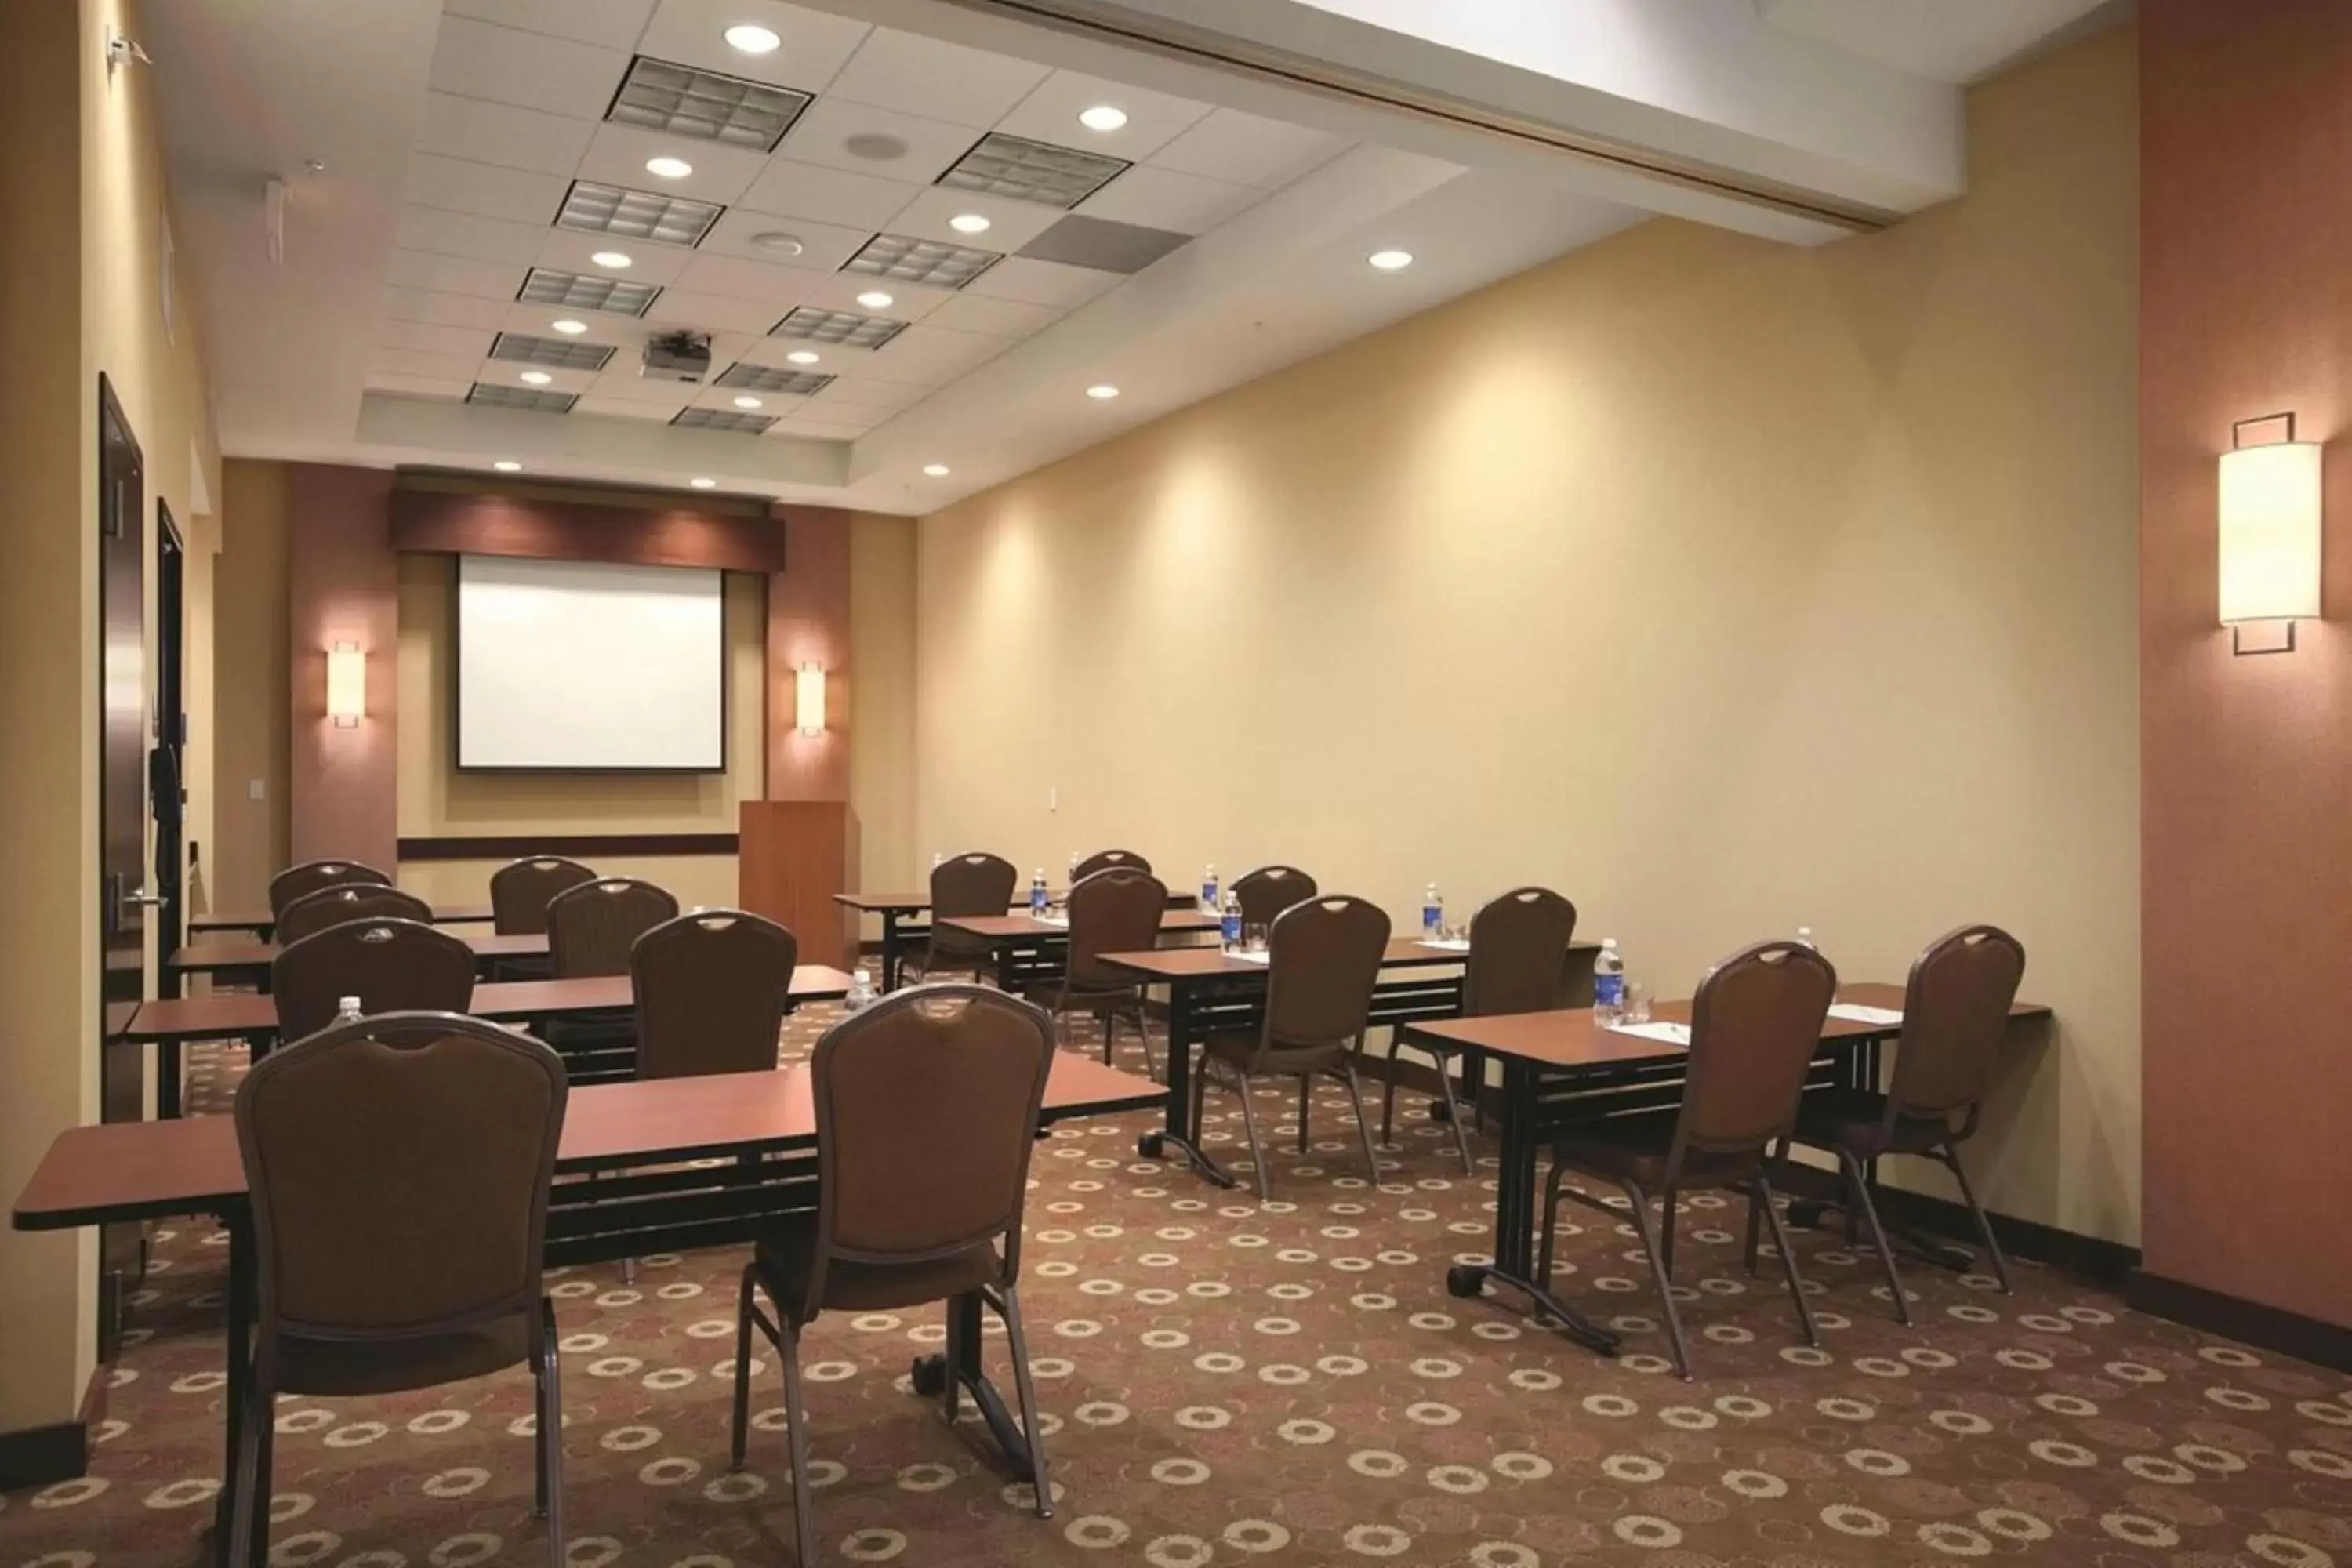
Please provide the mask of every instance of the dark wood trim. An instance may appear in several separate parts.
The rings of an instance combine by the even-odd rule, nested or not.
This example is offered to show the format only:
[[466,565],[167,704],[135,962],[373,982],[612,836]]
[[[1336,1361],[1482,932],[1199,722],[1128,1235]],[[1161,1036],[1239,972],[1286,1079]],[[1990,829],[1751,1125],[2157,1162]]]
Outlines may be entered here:
[[506,860],[542,855],[632,857],[703,856],[737,855],[740,837],[733,833],[703,834],[536,835],[507,837],[410,837],[397,841],[397,857],[403,862],[488,859]]
[[2125,1290],[2126,1304],[2137,1310],[2342,1372],[2352,1372],[2352,1325],[2337,1324],[2137,1269],[2131,1275]]
[[[2137,1247],[1995,1212],[1988,1216],[2005,1253],[2109,1286],[2121,1287],[2138,1267],[2140,1253]],[[1956,1200],[1901,1188],[1875,1188],[1883,1218],[1891,1226],[1904,1226],[1950,1238],[1971,1247],[1979,1245],[1974,1222],[1966,1206]],[[1843,1184],[1833,1169],[1792,1163],[1775,1185],[1797,1196],[1835,1203]]]
[[387,534],[394,552],[463,554],[467,553],[660,566],[708,568],[765,574],[785,570],[787,529],[772,518],[676,502],[634,504],[559,500],[543,496],[464,492],[402,486],[390,491]]
[[110,1368],[101,1363],[91,1372],[77,1416],[69,1421],[0,1433],[0,1491],[48,1485],[82,1477],[89,1469],[90,1431],[103,1420]]

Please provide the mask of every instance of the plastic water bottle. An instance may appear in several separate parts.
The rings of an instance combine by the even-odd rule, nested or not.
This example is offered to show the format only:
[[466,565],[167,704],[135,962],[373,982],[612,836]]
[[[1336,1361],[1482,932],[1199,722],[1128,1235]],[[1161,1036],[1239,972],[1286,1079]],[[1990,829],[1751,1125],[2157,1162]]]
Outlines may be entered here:
[[1034,873],[1029,893],[1029,908],[1033,916],[1043,916],[1047,910],[1049,903],[1046,879],[1042,868],[1037,868]]
[[1243,933],[1243,917],[1241,906],[1236,896],[1228,890],[1223,896],[1221,913],[1221,938],[1223,947],[1229,951],[1238,951],[1242,944]]
[[945,857],[943,852],[935,851],[931,858],[931,868],[936,871],[944,862]]
[[1074,849],[1069,856],[1065,887],[1074,885],[1077,879],[1077,868],[1082,858],[1080,852]]
[[1423,940],[1434,942],[1444,935],[1444,905],[1437,885],[1433,881],[1426,889],[1421,913]]
[[1614,939],[1603,939],[1601,950],[1594,960],[1594,1011],[1596,1021],[1604,1026],[1613,1026],[1622,1021],[1624,993],[1624,965]]
[[348,995],[339,998],[338,1010],[332,1023],[338,1025],[357,1022],[362,1017],[362,998]]
[[861,965],[853,972],[847,994],[844,1002],[845,1010],[851,1012],[862,1010],[876,999],[870,973],[865,966]]
[[1808,926],[1801,926],[1798,928],[1795,940],[1800,944],[1809,949],[1818,950],[1811,928]]
[[1220,910],[1219,889],[1219,879],[1213,864],[1209,864],[1204,870],[1201,886],[1200,907],[1202,913],[1214,913]]

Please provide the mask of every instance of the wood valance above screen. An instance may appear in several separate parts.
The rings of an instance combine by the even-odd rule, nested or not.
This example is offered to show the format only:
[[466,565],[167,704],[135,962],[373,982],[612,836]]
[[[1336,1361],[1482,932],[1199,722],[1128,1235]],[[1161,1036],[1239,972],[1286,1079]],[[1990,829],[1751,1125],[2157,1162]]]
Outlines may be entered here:
[[761,573],[782,572],[786,566],[786,524],[761,504],[720,501],[706,508],[662,498],[629,497],[591,500],[402,485],[391,490],[387,528],[392,550],[402,552],[465,553]]

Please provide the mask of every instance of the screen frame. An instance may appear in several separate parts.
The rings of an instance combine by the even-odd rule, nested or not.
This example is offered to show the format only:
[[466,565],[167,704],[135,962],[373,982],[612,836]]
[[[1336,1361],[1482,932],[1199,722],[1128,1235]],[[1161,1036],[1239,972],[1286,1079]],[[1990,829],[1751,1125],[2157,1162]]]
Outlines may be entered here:
[[[729,636],[727,595],[730,579],[744,574],[716,567],[663,567],[657,569],[715,573],[719,579],[720,622],[719,674],[719,721],[720,757],[717,765],[648,766],[598,764],[481,764],[464,762],[462,706],[463,631],[463,563],[468,554],[487,559],[544,559],[540,557],[501,556],[492,551],[452,552],[449,556],[449,737],[451,771],[461,774],[485,776],[588,777],[723,777],[730,773],[734,704],[733,658]],[[583,561],[578,564],[619,564],[606,562]]]

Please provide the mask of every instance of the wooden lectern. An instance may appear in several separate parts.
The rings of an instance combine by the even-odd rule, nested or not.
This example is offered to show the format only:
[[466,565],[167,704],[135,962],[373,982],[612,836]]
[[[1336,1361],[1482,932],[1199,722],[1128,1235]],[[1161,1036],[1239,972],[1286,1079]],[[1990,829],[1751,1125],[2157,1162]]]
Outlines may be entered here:
[[858,890],[859,847],[856,817],[846,801],[743,801],[740,806],[739,902],[742,908],[780,922],[796,934],[802,963],[855,968],[860,931],[856,915],[834,900],[835,893]]

